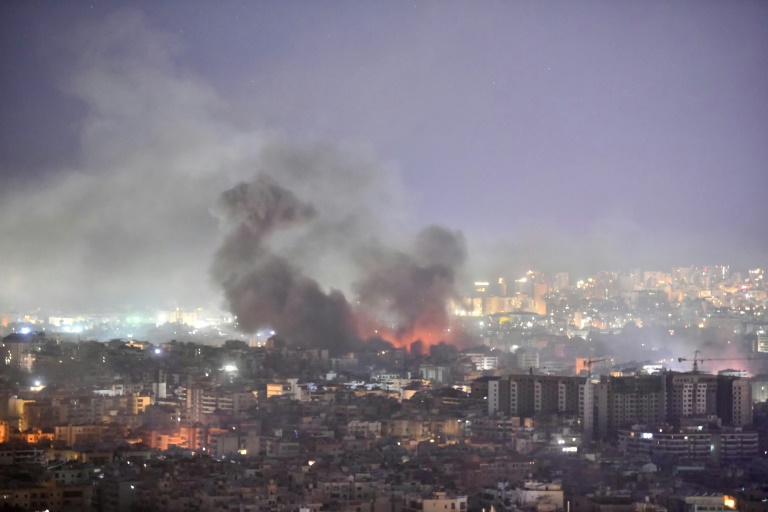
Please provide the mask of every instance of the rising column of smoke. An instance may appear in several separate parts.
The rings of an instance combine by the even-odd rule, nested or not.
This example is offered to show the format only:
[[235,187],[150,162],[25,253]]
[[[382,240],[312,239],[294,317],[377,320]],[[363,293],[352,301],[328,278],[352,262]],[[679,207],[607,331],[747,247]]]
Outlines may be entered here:
[[359,340],[379,336],[403,346],[420,337],[429,345],[444,339],[449,320],[446,302],[456,297],[455,278],[467,256],[463,235],[438,226],[429,226],[410,240],[402,222],[404,194],[391,170],[356,148],[320,144],[305,147],[277,141],[262,148],[254,162],[259,176],[250,183],[243,183],[221,195],[215,211],[230,229],[215,256],[212,272],[215,283],[223,289],[227,308],[238,317],[240,329],[250,332],[270,326],[293,345],[346,349],[358,346]]
[[450,324],[447,307],[450,300],[458,298],[455,286],[457,272],[466,260],[466,248],[463,234],[435,225],[426,228],[418,234],[410,252],[395,251],[371,247],[359,262],[366,270],[365,276],[357,282],[355,288],[359,302],[366,311],[379,313],[379,317],[384,317],[396,341],[401,344],[420,339],[430,346],[449,337],[446,331]]
[[[269,163],[252,182],[240,184],[222,194],[214,211],[229,229],[215,256],[211,272],[215,282],[223,289],[227,308],[236,315],[241,329],[250,332],[269,326],[294,345],[332,348],[342,350],[356,347],[361,339],[379,336],[402,346],[420,338],[429,345],[445,340],[449,321],[447,302],[457,297],[455,286],[457,272],[467,257],[463,234],[437,226],[428,226],[406,247],[382,228],[386,211],[377,212],[353,193],[359,191],[363,197],[372,195],[369,184],[380,183],[364,176],[378,170],[375,166],[360,166],[356,186],[348,188],[353,173],[348,167],[348,158],[340,151],[305,149],[282,145],[267,149],[261,163]],[[348,280],[347,291],[355,296],[355,310],[340,290],[325,291],[318,279],[320,275],[346,275]],[[336,180],[348,193],[343,197],[331,198]],[[300,199],[295,189],[312,198],[311,203]]]
[[306,276],[285,258],[273,253],[265,243],[267,238],[276,231],[311,222],[317,213],[310,204],[302,202],[290,191],[282,187],[267,175],[260,175],[250,183],[242,183],[220,195],[215,211],[221,219],[232,226],[215,256],[211,272],[214,279],[223,289],[228,307],[237,317],[240,329],[251,332],[268,324],[295,344],[341,350],[351,348],[357,340],[353,315],[343,294],[338,291],[324,292],[316,281]]

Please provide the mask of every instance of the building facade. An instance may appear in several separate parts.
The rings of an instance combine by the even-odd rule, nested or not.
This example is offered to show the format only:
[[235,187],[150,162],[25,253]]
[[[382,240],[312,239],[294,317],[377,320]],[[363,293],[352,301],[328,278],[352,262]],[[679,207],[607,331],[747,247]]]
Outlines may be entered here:
[[524,375],[512,375],[488,382],[488,413],[494,415],[525,417],[533,417],[537,415],[556,414],[563,414],[582,415],[584,385],[585,377],[570,377],[526,374]]

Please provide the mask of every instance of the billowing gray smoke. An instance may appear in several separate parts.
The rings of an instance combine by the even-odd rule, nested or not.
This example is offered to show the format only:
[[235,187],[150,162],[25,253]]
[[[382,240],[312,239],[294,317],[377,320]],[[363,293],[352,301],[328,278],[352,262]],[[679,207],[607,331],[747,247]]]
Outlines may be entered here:
[[[345,152],[326,147],[305,149],[282,145],[268,147],[260,159],[262,168],[253,181],[239,184],[221,195],[214,210],[228,230],[215,256],[211,272],[214,281],[223,289],[227,308],[237,316],[240,328],[248,333],[267,327],[274,329],[291,344],[342,350],[353,348],[361,340],[378,334],[396,343],[406,343],[428,335],[430,343],[442,340],[448,324],[447,301],[455,296],[456,271],[464,263],[466,252],[462,235],[437,226],[430,226],[418,234],[412,243],[399,243],[375,208],[363,204],[378,180],[365,174],[381,168],[364,166],[353,169]],[[333,277],[343,275],[337,286],[356,295],[353,303],[334,286]],[[328,292],[319,282],[331,280]]]
[[425,341],[441,341],[448,323],[447,301],[455,296],[456,269],[464,263],[466,256],[465,242],[461,233],[451,231],[439,226],[430,226],[419,233],[411,253],[395,252],[388,250],[370,250],[364,263],[368,274],[354,286],[360,302],[367,311],[379,312],[378,316],[390,319],[390,324],[396,339],[426,337]]
[[323,293],[316,281],[306,277],[286,259],[275,254],[264,244],[265,238],[275,231],[311,221],[316,212],[313,207],[298,200],[294,194],[280,186],[266,175],[260,175],[250,183],[242,183],[223,193],[219,199],[216,210],[223,220],[234,224],[234,228],[227,236],[216,254],[212,272],[214,279],[223,287],[228,307],[237,316],[240,329],[252,331],[269,324],[279,331],[281,335],[296,343],[310,343],[314,346],[328,346],[332,344],[334,348],[348,348],[356,339],[353,320],[347,301],[340,292]]

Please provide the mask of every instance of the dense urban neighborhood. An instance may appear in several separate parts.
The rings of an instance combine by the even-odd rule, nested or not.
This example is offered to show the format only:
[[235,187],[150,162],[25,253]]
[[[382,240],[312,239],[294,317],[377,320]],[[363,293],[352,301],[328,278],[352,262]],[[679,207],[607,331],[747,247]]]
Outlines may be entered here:
[[[768,344],[763,317],[766,301],[762,271],[741,274],[719,267],[670,273],[605,274],[571,284],[567,277],[530,273],[508,289],[502,283],[476,283],[474,295],[457,302],[452,329],[461,329],[476,345],[426,344],[419,340],[403,346],[371,338],[352,353],[300,347],[270,331],[237,338],[231,318],[209,323],[204,312],[161,311],[153,324],[139,317],[4,315],[2,382],[0,386],[0,474],[2,506],[9,510],[148,510],[371,511],[518,510],[595,512],[766,510],[768,471]],[[98,340],[123,328],[150,334],[154,341],[126,337]]]

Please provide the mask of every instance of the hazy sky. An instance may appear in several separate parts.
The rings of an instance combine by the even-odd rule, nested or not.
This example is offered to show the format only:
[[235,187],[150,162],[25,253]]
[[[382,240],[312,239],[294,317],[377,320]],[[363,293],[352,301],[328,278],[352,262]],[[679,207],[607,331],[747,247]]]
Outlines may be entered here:
[[357,162],[385,188],[368,187],[353,203],[375,203],[376,218],[392,218],[392,231],[413,230],[434,223],[463,231],[468,241],[471,278],[528,267],[573,270],[725,263],[739,266],[764,265],[768,256],[768,1],[714,1],[660,2],[249,2],[1,2],[0,7],[0,264],[0,304],[79,302],[73,296],[140,302],[143,292],[182,302],[204,300],[211,291],[207,272],[220,232],[210,209],[219,193],[259,170],[262,148],[276,142],[304,151],[315,144],[337,145],[340,162]]

